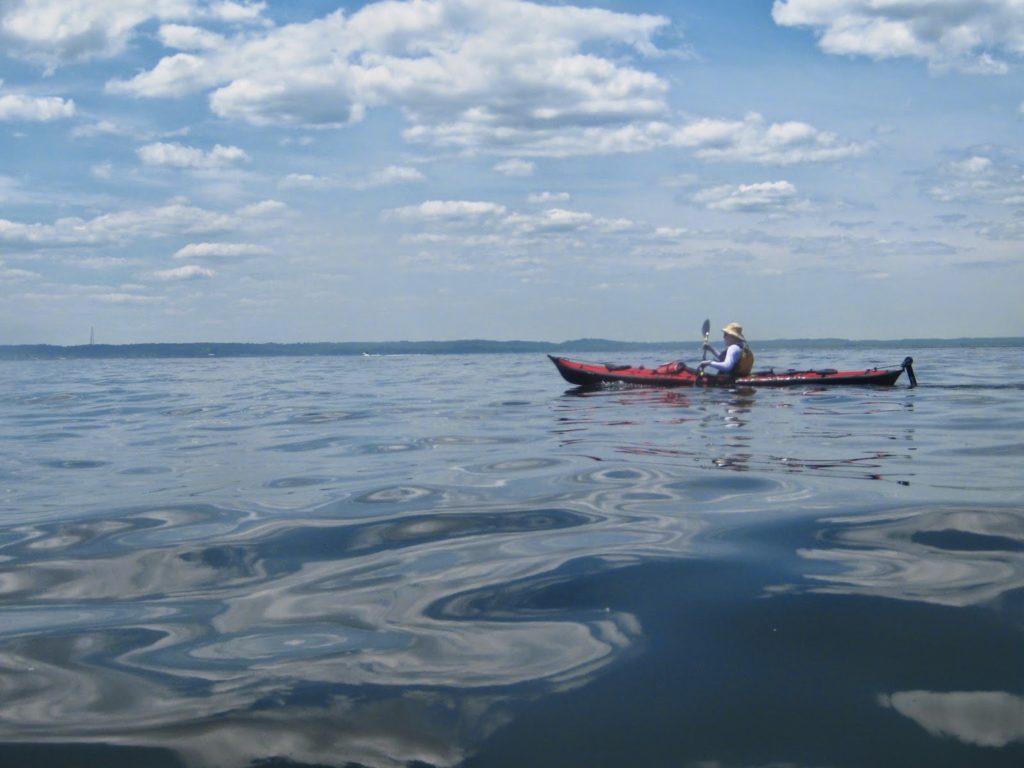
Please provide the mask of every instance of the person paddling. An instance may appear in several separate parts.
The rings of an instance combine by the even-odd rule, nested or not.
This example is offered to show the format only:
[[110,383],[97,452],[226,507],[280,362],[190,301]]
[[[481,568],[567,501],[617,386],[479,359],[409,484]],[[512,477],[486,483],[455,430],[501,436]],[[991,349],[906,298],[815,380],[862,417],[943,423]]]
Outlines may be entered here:
[[704,372],[708,368],[712,369],[717,375],[738,376],[745,376],[750,374],[754,363],[754,356],[744,337],[742,325],[734,322],[723,327],[723,340],[725,347],[720,354],[710,344],[704,343],[704,350],[714,355],[715,359],[702,361],[697,367],[698,372]]

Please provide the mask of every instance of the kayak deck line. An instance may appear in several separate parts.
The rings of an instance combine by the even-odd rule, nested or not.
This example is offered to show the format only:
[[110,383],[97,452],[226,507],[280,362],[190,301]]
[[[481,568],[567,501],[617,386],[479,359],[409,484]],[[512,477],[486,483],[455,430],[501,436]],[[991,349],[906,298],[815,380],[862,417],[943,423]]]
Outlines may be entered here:
[[663,366],[655,368],[607,363],[589,363],[552,355],[548,355],[564,379],[570,383],[583,387],[597,387],[607,384],[665,387],[699,386],[734,387],[738,386],[769,387],[796,386],[809,384],[833,386],[893,386],[905,370],[911,387],[917,386],[912,357],[907,356],[899,366],[842,371],[837,369],[790,370],[776,373],[774,369],[758,371],[742,377],[708,376],[689,369],[672,373]]

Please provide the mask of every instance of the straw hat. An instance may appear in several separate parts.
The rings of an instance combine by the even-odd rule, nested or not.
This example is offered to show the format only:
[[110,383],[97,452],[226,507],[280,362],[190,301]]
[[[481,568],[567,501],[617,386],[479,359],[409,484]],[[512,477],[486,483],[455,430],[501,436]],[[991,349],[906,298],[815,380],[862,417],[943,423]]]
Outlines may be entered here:
[[743,335],[743,330],[742,325],[734,322],[729,324],[722,328],[723,332],[739,339],[744,342],[746,341]]

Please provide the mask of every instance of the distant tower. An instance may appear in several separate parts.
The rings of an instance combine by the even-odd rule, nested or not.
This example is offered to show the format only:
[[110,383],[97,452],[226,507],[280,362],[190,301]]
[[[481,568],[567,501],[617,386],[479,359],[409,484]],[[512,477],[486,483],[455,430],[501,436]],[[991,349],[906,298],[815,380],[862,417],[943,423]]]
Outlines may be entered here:
[[90,336],[89,345],[94,345],[95,343],[94,326],[90,326]]

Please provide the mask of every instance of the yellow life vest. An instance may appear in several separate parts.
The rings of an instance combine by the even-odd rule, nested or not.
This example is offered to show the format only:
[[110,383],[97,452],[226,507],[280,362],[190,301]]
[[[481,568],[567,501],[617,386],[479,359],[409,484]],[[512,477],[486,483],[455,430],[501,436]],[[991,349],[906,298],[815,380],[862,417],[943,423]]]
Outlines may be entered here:
[[742,351],[742,355],[731,375],[738,376],[746,376],[750,374],[753,368],[754,362],[754,355],[750,347],[744,344]]

